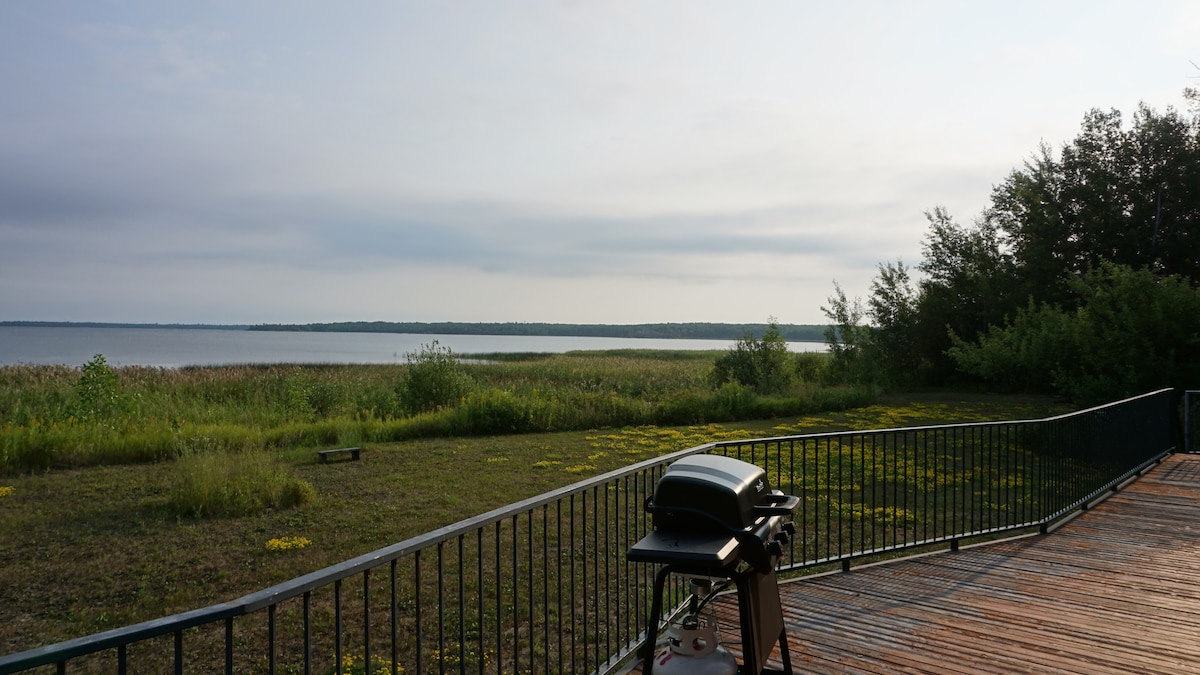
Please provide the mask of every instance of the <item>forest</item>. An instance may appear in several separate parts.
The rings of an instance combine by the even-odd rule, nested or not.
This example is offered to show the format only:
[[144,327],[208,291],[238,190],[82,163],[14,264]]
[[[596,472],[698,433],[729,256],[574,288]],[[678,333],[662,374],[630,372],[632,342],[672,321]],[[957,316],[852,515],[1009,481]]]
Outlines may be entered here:
[[[745,324],[698,322],[637,324],[583,324],[520,322],[426,322],[356,321],[346,322],[295,324],[263,324],[252,326],[250,330],[304,331],[313,332],[372,332],[449,335],[565,336],[590,337],[684,339],[736,340],[748,334],[762,335],[768,324]],[[824,325],[774,324],[779,331],[785,340],[820,342],[824,340]]]
[[998,391],[1052,393],[1083,403],[1109,400],[1162,387],[1200,386],[1200,124],[1200,89],[1187,89],[1187,112],[1170,109],[1160,112],[1141,104],[1128,121],[1119,111],[1093,109],[1085,115],[1076,138],[1056,149],[1044,143],[1029,159],[994,186],[989,205],[969,224],[961,223],[939,206],[928,211],[921,259],[913,270],[901,260],[880,262],[866,298],[849,298],[837,283],[823,310],[832,324],[827,333],[836,374],[849,382],[875,382],[894,388],[979,386]]

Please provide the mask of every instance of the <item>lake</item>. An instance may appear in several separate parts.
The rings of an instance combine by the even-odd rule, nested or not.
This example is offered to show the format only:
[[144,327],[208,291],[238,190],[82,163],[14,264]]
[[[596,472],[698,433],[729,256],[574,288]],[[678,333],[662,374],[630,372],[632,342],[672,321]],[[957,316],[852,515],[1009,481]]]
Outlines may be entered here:
[[[648,349],[691,350],[726,350],[735,341],[670,339],[536,336],[447,335],[422,334],[266,331],[197,328],[179,329],[171,328],[0,326],[0,365],[25,364],[63,364],[79,366],[101,353],[112,366],[137,365],[172,368],[193,365],[292,363],[404,363],[407,355],[434,341],[460,355],[496,352],[527,352],[558,353],[579,350]],[[795,352],[824,351],[827,345],[817,342],[791,342],[788,349]]]

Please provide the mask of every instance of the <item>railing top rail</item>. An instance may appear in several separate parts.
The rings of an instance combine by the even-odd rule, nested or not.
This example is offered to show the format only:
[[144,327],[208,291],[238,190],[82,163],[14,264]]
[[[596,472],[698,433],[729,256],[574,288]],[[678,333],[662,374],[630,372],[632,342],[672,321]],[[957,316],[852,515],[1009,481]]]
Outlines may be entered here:
[[742,445],[783,442],[802,440],[821,440],[852,435],[880,435],[900,433],[917,433],[935,430],[1027,425],[1044,423],[1079,416],[1112,407],[1174,391],[1168,387],[1156,391],[1085,409],[1042,418],[1034,418],[1019,420],[1006,420],[928,425],[862,430],[848,430],[784,436],[766,437],[712,442],[713,447],[732,447]]

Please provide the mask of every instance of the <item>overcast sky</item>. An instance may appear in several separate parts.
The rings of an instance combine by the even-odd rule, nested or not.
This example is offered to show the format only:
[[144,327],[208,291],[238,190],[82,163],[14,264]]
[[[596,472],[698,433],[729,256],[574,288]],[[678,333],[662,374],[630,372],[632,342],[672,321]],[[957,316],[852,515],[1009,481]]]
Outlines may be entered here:
[[364,320],[630,323],[687,321],[818,323],[835,280],[852,296],[865,296],[878,262],[919,263],[926,211],[944,205],[959,222],[971,223],[987,204],[991,189],[1046,142],[1056,147],[1073,139],[1087,109],[1186,108],[1181,92],[1200,72],[1200,3],[1193,0],[930,2],[469,1],[453,2],[213,2],[6,0],[0,6],[0,320],[234,323]]

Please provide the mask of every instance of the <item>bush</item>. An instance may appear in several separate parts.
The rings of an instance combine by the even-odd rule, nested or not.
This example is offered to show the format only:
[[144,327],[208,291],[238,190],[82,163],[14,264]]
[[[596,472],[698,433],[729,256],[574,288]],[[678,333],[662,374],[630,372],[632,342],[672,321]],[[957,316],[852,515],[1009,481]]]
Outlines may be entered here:
[[411,414],[431,411],[458,404],[474,386],[474,381],[450,349],[442,346],[435,340],[432,344],[422,346],[418,352],[406,354],[407,371],[397,388],[397,398],[402,409]]
[[533,401],[526,397],[520,397],[509,391],[492,389],[485,391],[478,391],[467,394],[458,410],[457,420],[463,434],[494,434],[523,433],[546,430],[547,425],[535,418]]
[[830,358],[828,354],[816,352],[807,352],[792,355],[796,377],[800,382],[808,384],[817,384],[823,382],[829,368]]
[[96,354],[90,361],[82,366],[80,377],[75,387],[77,402],[77,416],[81,419],[104,419],[120,411],[122,404],[120,385],[117,375],[111,369],[102,354]]
[[1036,306],[1032,303],[1003,328],[994,327],[972,344],[958,339],[948,353],[962,370],[999,387],[1062,393],[1078,403],[1094,403],[1126,397],[1163,387],[1191,387],[1200,377],[1200,292],[1181,277],[1157,277],[1153,272],[1106,263],[1071,283],[1071,290],[1080,300],[1080,308],[1072,312],[1047,304]]
[[776,321],[772,317],[760,341],[750,334],[742,337],[727,353],[716,360],[710,379],[712,384],[718,388],[728,383],[741,384],[763,394],[777,393],[787,388],[792,383],[791,355]]

